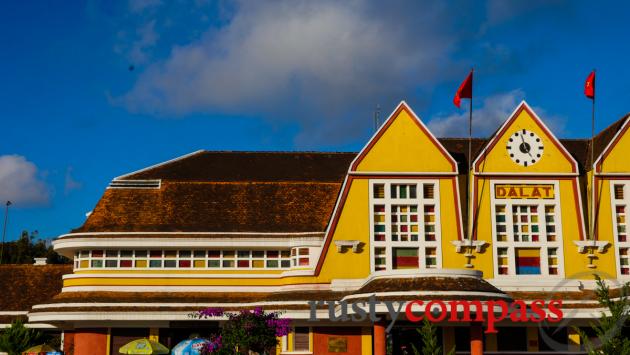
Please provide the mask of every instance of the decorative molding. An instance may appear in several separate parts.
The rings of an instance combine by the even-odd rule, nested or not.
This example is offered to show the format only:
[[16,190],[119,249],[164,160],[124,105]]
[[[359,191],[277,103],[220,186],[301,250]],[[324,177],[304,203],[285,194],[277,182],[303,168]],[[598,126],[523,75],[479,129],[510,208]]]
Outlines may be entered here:
[[336,240],[334,242],[336,246],[339,253],[343,252],[343,249],[347,247],[352,247],[353,254],[354,253],[358,253],[359,251],[359,247],[361,243],[359,240]]
[[487,244],[488,246],[488,242],[481,240],[471,240],[467,239],[465,240],[461,240],[451,241],[451,242],[455,247],[456,252],[458,253],[462,253],[466,247],[474,248],[476,253],[482,253],[483,249]]
[[611,243],[607,241],[581,240],[583,241],[573,241],[574,243],[578,248],[578,252],[583,254],[583,253],[587,252],[590,248],[594,248],[596,249],[598,253],[604,253],[606,249]]

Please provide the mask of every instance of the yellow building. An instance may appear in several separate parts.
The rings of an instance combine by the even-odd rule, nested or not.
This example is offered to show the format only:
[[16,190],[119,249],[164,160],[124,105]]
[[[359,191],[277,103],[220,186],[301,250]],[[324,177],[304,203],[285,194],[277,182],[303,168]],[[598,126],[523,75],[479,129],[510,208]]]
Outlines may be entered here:
[[[411,109],[402,101],[359,153],[243,152],[197,152],[113,179],[83,226],[54,240],[56,251],[74,259],[74,272],[63,277],[63,291],[47,303],[35,306],[28,315],[31,323],[49,323],[65,330],[66,348],[77,354],[115,353],[118,346],[132,338],[151,336],[170,346],[193,331],[216,329],[224,320],[192,321],[187,314],[208,306],[234,310],[261,306],[268,310],[281,310],[294,321],[294,331],[280,341],[276,354],[384,354],[386,342],[392,341],[395,355],[416,338],[413,319],[403,314],[407,306],[420,313],[432,308],[428,301],[519,301],[530,306],[538,301],[562,300],[564,320],[557,322],[498,320],[498,333],[489,332],[487,323],[438,319],[440,337],[446,349],[456,345],[458,351],[515,351],[574,350],[580,342],[568,325],[584,326],[601,314],[594,296],[593,274],[598,273],[613,283],[629,277],[630,242],[627,238],[630,178],[628,117],[607,128],[595,139],[595,174],[591,174],[590,140],[559,140],[525,102],[520,104],[491,138],[472,140],[473,157],[468,157],[468,139],[436,138]],[[371,296],[382,302],[373,309],[380,320],[358,319],[356,309],[349,309],[349,321],[333,321],[325,301],[368,302]],[[391,313],[385,301],[396,301],[403,313]],[[460,316],[462,310],[448,303],[444,311]],[[490,306],[474,313],[496,313]],[[591,191],[595,204],[589,205]],[[554,312],[548,307],[543,316]]]

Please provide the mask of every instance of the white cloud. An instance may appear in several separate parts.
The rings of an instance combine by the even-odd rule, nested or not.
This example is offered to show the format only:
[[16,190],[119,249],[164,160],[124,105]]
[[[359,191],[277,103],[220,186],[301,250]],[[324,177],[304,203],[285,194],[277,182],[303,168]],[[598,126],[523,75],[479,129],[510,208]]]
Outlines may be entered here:
[[[478,137],[487,137],[499,128],[516,108],[519,103],[525,99],[525,94],[520,88],[507,93],[494,95],[484,99],[481,107],[473,107],[473,136]],[[444,115],[439,115],[429,120],[427,124],[430,130],[438,137],[468,137],[468,131],[469,123],[468,102],[462,103],[462,111],[456,114]],[[565,119],[558,116],[550,115],[542,108],[533,106],[532,108],[536,113],[551,130],[557,136],[561,136],[564,130]]]
[[148,58],[147,50],[149,50],[157,43],[159,36],[155,30],[156,20],[152,20],[141,26],[136,32],[136,39],[131,44],[129,50],[129,58],[132,64],[141,64],[146,62]]
[[[412,94],[419,84],[431,86],[440,78],[456,38],[448,32],[450,16],[442,3],[427,4],[418,9],[401,6],[395,9],[353,1],[325,1],[319,2],[293,1],[289,2],[243,2],[228,25],[218,30],[209,30],[199,39],[187,45],[174,47],[166,60],[148,67],[130,91],[117,100],[133,111],[165,115],[183,115],[198,112],[249,113],[264,114],[275,119],[294,120],[301,124],[306,140],[334,140],[335,136],[347,138],[347,133],[339,133],[341,125],[369,127],[370,112],[376,104],[390,105]],[[350,134],[362,134],[355,129]]]
[[69,166],[66,170],[64,185],[64,192],[67,196],[71,191],[80,189],[82,187],[82,183],[74,179],[72,175],[73,169],[73,167]]
[[8,200],[19,206],[25,206],[42,205],[48,203],[49,199],[49,191],[45,183],[40,179],[37,167],[31,162],[27,161],[25,157],[18,155],[5,155],[0,157],[0,201],[4,202]]
[[162,0],[130,0],[129,3],[129,9],[133,12],[141,12],[147,9],[156,7],[162,4]]

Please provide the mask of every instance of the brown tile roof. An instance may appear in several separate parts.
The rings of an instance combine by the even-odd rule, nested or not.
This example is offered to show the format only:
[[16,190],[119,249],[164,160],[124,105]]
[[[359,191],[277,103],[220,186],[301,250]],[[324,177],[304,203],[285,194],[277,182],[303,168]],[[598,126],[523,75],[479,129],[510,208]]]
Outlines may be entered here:
[[165,181],[160,189],[107,189],[84,225],[72,232],[130,231],[191,232],[313,232],[324,231],[336,200],[341,184],[336,182],[180,182]]
[[44,265],[40,266],[30,265],[13,265],[0,265],[0,311],[29,311],[33,305],[48,302],[62,290],[62,275],[72,273],[72,265]]
[[[102,291],[80,292],[65,292],[59,294],[47,302],[51,307],[35,309],[31,312],[71,311],[81,310],[90,311],[101,310],[105,311],[126,310],[166,310],[177,311],[177,308],[162,306],[166,303],[215,303],[234,304],[234,307],[240,307],[238,303],[267,302],[305,301],[326,301],[333,300],[338,301],[347,296],[355,294],[367,294],[393,292],[422,292],[457,291],[456,295],[438,297],[442,299],[466,299],[466,292],[486,292],[488,296],[482,297],[475,295],[474,299],[499,298],[506,297],[504,293],[482,279],[466,277],[459,278],[453,277],[428,277],[380,279],[373,280],[356,291],[297,291],[275,292],[129,292],[108,292]],[[113,307],[94,308],[94,306],[59,307],[54,305],[63,303],[142,303],[146,306],[133,306],[129,308],[115,306]],[[387,299],[429,299],[436,298],[429,295],[414,295],[410,294],[406,296],[392,296]],[[185,306],[181,310],[191,311],[196,309]],[[284,309],[297,306],[279,306]],[[386,299],[380,296],[376,299]],[[296,307],[308,308],[303,306]]]
[[357,153],[291,152],[268,152],[200,151],[178,160],[134,173],[121,177],[122,180],[162,179],[166,180],[191,181],[234,182],[249,181],[255,182],[286,181],[300,181],[339,182],[343,180],[348,168]]
[[[148,179],[162,179],[162,189],[107,189],[95,208],[84,224],[72,232],[178,232],[274,232],[285,233],[308,232],[324,232],[348,168],[357,153],[275,152],[218,152],[200,151],[178,159],[123,176],[119,180]],[[470,158],[468,154],[468,138],[440,138],[440,142],[458,163],[460,174],[459,178],[461,211],[464,226],[467,220],[466,195],[466,171]],[[577,161],[582,174],[590,165],[590,139],[561,139],[562,143]],[[601,132],[595,139],[595,153],[599,154],[621,127],[627,115]],[[472,143],[473,160],[480,152],[489,139],[473,138]],[[581,192],[586,199],[586,190]]]

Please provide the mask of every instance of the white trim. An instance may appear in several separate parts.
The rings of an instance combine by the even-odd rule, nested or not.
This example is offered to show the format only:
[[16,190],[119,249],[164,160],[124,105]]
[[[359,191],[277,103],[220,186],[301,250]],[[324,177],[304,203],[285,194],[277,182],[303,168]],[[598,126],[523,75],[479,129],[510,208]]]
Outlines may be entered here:
[[[26,323],[25,322],[24,327],[32,329],[57,329],[59,328],[51,324],[37,323]],[[12,324],[0,324],[0,329],[3,329],[10,328]],[[4,353],[0,352],[0,355],[5,354],[7,353]]]
[[[499,134],[515,117],[515,113],[523,107],[530,111],[534,119],[546,130],[545,134],[548,134],[551,139],[555,142],[566,155],[572,164],[575,171],[572,175],[579,175],[579,170],[577,162],[553,133],[544,123],[532,108],[523,100],[512,112],[496,132],[489,142],[485,145],[483,150],[479,153],[473,162],[472,168],[474,173],[477,173],[476,167],[478,160],[486,155],[486,152],[489,147],[495,144],[495,141],[499,139]],[[514,175],[538,175],[533,173],[522,172]],[[557,173],[547,173],[543,175],[560,175]],[[497,175],[497,173],[492,173],[493,175]],[[484,174],[484,171],[479,173]]]
[[[426,179],[418,178],[409,180],[397,179],[369,179],[369,219],[370,241],[370,269],[372,273],[376,272],[375,253],[375,248],[385,248],[385,270],[394,270],[392,250],[396,248],[418,248],[418,264],[420,269],[438,269],[442,266],[441,232],[440,179]],[[392,206],[399,205],[416,205],[417,224],[418,229],[415,233],[418,240],[414,241],[391,240],[392,235],[401,233],[392,231]],[[374,206],[383,205],[385,210],[382,214],[385,220],[384,225],[385,229],[382,233],[385,237],[385,241],[375,241],[375,237]],[[435,241],[425,241],[425,215],[424,208],[431,205],[435,208],[433,214],[435,219],[433,223]],[[391,198],[391,189],[392,185],[416,185],[416,197],[411,199],[409,191],[407,198]],[[435,248],[435,265],[430,268],[426,266],[426,248]],[[384,193],[383,198],[374,198],[374,188],[376,184],[383,185]],[[424,195],[424,184],[433,185],[433,199],[427,199]],[[410,236],[414,234],[410,229],[406,234]],[[408,220],[406,224],[412,222]],[[407,215],[411,216],[411,212]]]
[[528,176],[549,177],[547,176],[554,177],[559,177],[566,176],[571,177],[580,176],[580,173],[540,173],[532,172],[528,173],[524,172],[472,172],[476,176],[524,176],[524,175]]
[[123,179],[129,176],[149,170],[171,163],[196,155],[200,153],[204,152],[204,150],[199,150],[192,152],[166,161],[149,166],[126,174],[115,177],[113,180],[116,180]]
[[376,175],[393,176],[411,176],[424,175],[447,176],[456,176],[459,174],[456,172],[392,172],[374,171],[376,172],[368,171],[352,171],[347,173],[352,176]]
[[[152,307],[156,306],[163,307],[204,307],[208,308],[215,307],[225,307],[234,306],[234,303],[220,303],[216,302],[196,303],[159,303],[145,302],[141,303],[137,302],[124,302],[120,303],[104,302],[92,302],[90,303],[57,303],[33,305],[33,309],[63,308],[84,307]],[[308,305],[308,301],[268,301],[266,302],[253,302],[237,303],[246,307],[267,306]],[[28,312],[23,313],[28,314]]]
[[[564,232],[562,224],[562,209],[560,195],[559,180],[531,180],[527,179],[516,182],[512,180],[490,180],[490,204],[491,232],[493,244],[493,268],[494,278],[516,277],[524,279],[533,278],[550,278],[556,280],[564,277]],[[538,230],[539,240],[535,242],[531,240],[515,242],[514,239],[512,205],[537,205],[537,211],[539,231]],[[554,199],[496,199],[495,194],[495,188],[496,184],[529,185],[554,185]],[[518,247],[527,248],[539,248],[539,252],[541,275],[516,275],[516,267],[515,252]],[[554,205],[554,223],[556,240],[550,243],[547,238],[545,206],[550,204]],[[497,241],[497,226],[496,205],[503,205],[505,209],[505,217],[506,241]],[[508,275],[499,273],[498,254],[498,248],[507,248],[508,270]],[[550,247],[556,249],[557,269],[559,274],[555,275],[549,274],[548,258],[548,251]],[[530,231],[530,235],[534,232]]]
[[298,236],[321,235],[325,234],[325,232],[318,231],[310,232],[257,232],[253,231],[231,232],[212,231],[188,232],[165,232],[161,231],[147,232],[142,232],[130,231],[128,232],[88,232],[70,233],[59,236],[56,239],[53,243],[62,238],[68,237],[79,236],[115,235],[189,235],[206,235],[210,236],[215,235],[254,235],[277,236]]
[[[454,173],[454,175],[458,175],[458,166],[457,162],[450,154],[422,121],[419,117],[403,99],[395,108],[388,117],[381,125],[363,147],[352,161],[348,173],[349,174],[357,172],[352,168],[365,151],[366,152],[371,143],[379,136],[389,121],[395,119],[394,114],[402,107],[406,108],[411,113],[412,119],[415,119],[417,123],[419,123],[430,136],[438,148],[453,165],[455,170],[448,173]],[[423,173],[415,173],[418,174],[425,174]],[[412,173],[411,171],[406,173]],[[434,172],[429,174],[435,174]]]
[[573,241],[573,242],[578,248],[578,252],[580,253],[584,253],[588,250],[586,249],[590,247],[596,248],[599,253],[603,253],[605,250],[610,244],[609,242],[605,241],[598,241],[590,239],[591,240],[585,240]]
[[[618,279],[626,279],[630,278],[630,274],[622,275],[621,266],[621,258],[620,249],[626,249],[630,250],[630,179],[626,180],[609,180],[609,197],[611,206],[612,230],[612,234],[614,241],[614,250],[616,270]],[[625,212],[626,242],[619,241],[619,226],[617,220],[616,206],[624,206]],[[619,200],[615,199],[614,185],[623,185],[623,199]],[[627,258],[629,264],[630,264],[630,255],[628,255]],[[626,264],[626,268],[630,268],[630,266]],[[605,183],[603,180],[601,183]]]
[[[399,296],[397,297],[416,296],[437,296],[436,300],[439,300],[439,296],[463,296],[461,295],[470,296],[488,297],[510,299],[510,296],[506,294],[490,292],[472,291],[458,291],[410,291],[388,292],[382,292],[354,294],[343,297],[340,301],[349,301],[355,299],[366,298],[371,296],[380,297],[392,297]],[[409,300],[404,302],[410,302]]]
[[19,315],[23,315],[28,314],[28,311],[0,311],[0,316],[6,316]]

